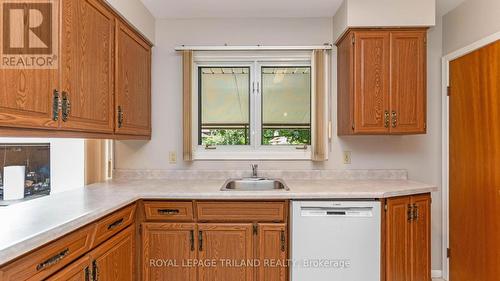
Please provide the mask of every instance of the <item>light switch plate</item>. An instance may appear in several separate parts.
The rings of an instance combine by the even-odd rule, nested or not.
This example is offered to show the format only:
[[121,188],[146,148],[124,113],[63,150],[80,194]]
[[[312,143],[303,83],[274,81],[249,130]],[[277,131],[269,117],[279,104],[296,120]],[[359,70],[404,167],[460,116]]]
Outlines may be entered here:
[[344,151],[343,154],[343,163],[346,164],[351,164],[351,152],[349,151]]
[[169,163],[172,164],[176,164],[177,160],[176,152],[172,151],[170,152],[169,153]]

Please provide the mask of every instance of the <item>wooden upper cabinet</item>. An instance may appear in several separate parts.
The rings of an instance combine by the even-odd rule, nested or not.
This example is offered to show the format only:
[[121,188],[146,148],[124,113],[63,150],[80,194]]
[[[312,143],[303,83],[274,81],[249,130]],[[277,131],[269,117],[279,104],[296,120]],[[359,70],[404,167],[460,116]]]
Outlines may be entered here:
[[56,129],[58,126],[58,106],[56,103],[54,111],[54,92],[58,86],[58,69],[42,69],[38,70],[32,69],[6,69],[0,68],[0,127],[42,129]]
[[[211,267],[198,267],[198,281],[232,281],[236,280],[243,281],[254,281],[254,271],[252,266],[237,266],[240,264],[230,264],[233,262],[250,261],[254,259],[253,234],[253,229],[252,224],[207,224],[198,224],[199,254],[198,258],[203,261],[206,260],[216,260],[218,265]],[[222,264],[222,260],[231,262],[227,264]]]
[[59,38],[55,54],[59,59],[54,69],[10,69],[0,68],[0,134],[12,136],[63,137],[139,139],[151,138],[151,92],[151,43],[129,25],[102,0],[61,0],[58,16],[59,30]]
[[[195,223],[144,223],[142,226],[143,230],[142,235],[142,243],[143,259],[142,263],[143,269],[143,280],[148,281],[176,280],[191,281],[197,281],[196,275],[197,273],[195,266],[186,266],[186,262],[190,260],[195,261],[198,249],[198,243],[196,227]],[[169,264],[159,264],[154,262],[157,261],[169,261]]]
[[402,280],[413,281],[431,281],[430,250],[430,226],[431,222],[430,215],[431,198],[429,193],[422,195],[406,196],[387,199],[387,208],[385,214],[385,246],[384,257],[386,281],[398,281]]
[[150,111],[151,103],[151,46],[139,37],[129,28],[126,25],[119,23],[117,30],[117,39],[116,90],[115,101],[116,121],[115,132],[119,134],[125,134],[149,136],[151,133],[151,115]]
[[426,128],[426,35],[426,31],[402,31],[400,32],[391,32],[390,36],[391,54],[391,89],[390,93],[391,101],[391,118],[393,118],[391,128],[391,132],[396,133],[420,133],[425,132]]
[[349,30],[337,44],[338,48],[338,135],[375,134],[417,134],[426,132],[426,29],[355,29]]
[[97,0],[62,0],[63,22],[61,36],[61,85],[60,89],[62,105],[61,127],[70,130],[81,130],[89,132],[97,132],[112,133],[113,129],[114,55],[115,16]]
[[389,105],[389,97],[387,94],[389,87],[389,34],[386,32],[357,32],[353,35],[355,44],[354,55],[355,70],[354,77],[354,131],[358,133],[379,133],[388,131],[388,127],[385,122],[385,115],[388,111]]

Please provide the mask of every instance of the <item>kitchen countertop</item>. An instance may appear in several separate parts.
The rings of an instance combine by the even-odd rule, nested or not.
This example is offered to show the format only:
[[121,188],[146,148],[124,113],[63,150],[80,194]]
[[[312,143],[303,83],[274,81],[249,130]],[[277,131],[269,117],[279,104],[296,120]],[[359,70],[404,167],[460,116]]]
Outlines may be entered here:
[[296,199],[376,199],[432,192],[437,190],[436,186],[407,180],[327,180],[323,179],[303,180],[285,180],[290,191],[219,191],[225,180],[169,180],[165,179],[129,180],[122,179],[87,186],[83,188],[50,195],[45,197],[0,208],[0,220],[2,224],[0,231],[0,266],[16,258],[127,205],[139,199],[162,199],[235,200]]

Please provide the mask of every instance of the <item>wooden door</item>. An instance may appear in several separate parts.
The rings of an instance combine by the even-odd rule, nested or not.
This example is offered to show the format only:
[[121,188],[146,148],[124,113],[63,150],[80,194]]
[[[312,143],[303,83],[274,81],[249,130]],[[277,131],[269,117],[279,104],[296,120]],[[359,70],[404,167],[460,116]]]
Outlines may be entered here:
[[389,31],[360,31],[355,33],[354,42],[355,47],[354,56],[354,133],[379,134],[387,133],[389,130],[387,119],[389,112]]
[[117,33],[117,50],[116,97],[115,101],[116,105],[115,109],[117,117],[116,120],[116,132],[120,134],[143,135],[151,135],[151,129],[150,103],[151,95],[150,91],[151,77],[151,49],[149,45],[126,26],[122,24],[118,24]]
[[99,281],[131,281],[135,279],[135,231],[134,226],[130,226],[107,241],[90,253],[90,255],[92,262],[92,273],[94,280],[97,275]]
[[58,127],[58,105],[53,103],[55,92],[58,87],[58,69],[6,69],[0,68],[0,127],[13,127],[43,129],[54,129]]
[[97,132],[112,133],[113,129],[114,53],[114,43],[115,19],[112,13],[97,0],[62,0],[63,20],[61,38],[62,42],[61,51],[61,91],[63,106],[61,120],[61,127],[70,130],[81,130],[89,132]]
[[431,231],[431,198],[429,194],[422,195],[417,195],[412,197],[412,203],[414,215],[411,225],[411,277],[410,281],[431,281],[431,259],[430,255],[431,251],[430,239]]
[[213,260],[217,262],[215,266],[206,266],[198,267],[198,281],[250,281],[254,280],[254,272],[253,267],[241,264],[241,261],[253,261],[254,255],[252,224],[227,224],[199,224],[198,229],[199,243],[198,247],[199,253],[199,259],[202,261],[208,261]]
[[275,281],[283,281],[287,280],[288,271],[286,265],[288,246],[287,232],[285,224],[258,224],[258,237],[257,258],[261,263],[258,268],[257,279],[259,281],[266,281],[270,280]]
[[385,245],[385,262],[386,270],[385,272],[387,281],[405,281],[410,280],[411,258],[411,245],[409,213],[411,202],[411,198],[406,196],[387,199],[387,208],[385,220],[385,234],[386,238]]
[[142,236],[143,260],[143,279],[149,281],[175,280],[192,281],[196,281],[196,267],[189,265],[189,262],[196,259],[197,248],[196,229],[195,224],[189,223],[144,223],[142,226],[143,232]]
[[49,281],[86,281],[90,280],[91,271],[90,273],[91,268],[90,257],[86,255],[69,265],[64,268],[46,280]]
[[426,47],[425,45],[426,33],[425,29],[420,31],[403,31],[390,33],[391,65],[391,80],[390,95],[391,121],[390,129],[391,133],[425,133],[426,129]]
[[455,60],[450,63],[450,79],[449,118],[450,122],[449,149],[449,173],[450,259],[450,281],[497,281],[500,275],[500,155],[500,41],[491,44]]

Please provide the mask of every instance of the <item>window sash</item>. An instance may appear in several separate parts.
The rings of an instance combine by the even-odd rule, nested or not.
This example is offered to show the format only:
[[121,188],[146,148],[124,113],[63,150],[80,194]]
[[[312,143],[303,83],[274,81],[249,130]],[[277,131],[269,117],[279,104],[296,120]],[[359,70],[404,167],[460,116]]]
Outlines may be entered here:
[[[223,54],[219,56],[202,54],[195,56],[193,65],[194,77],[198,76],[199,67],[250,67],[250,145],[219,145],[215,147],[217,149],[206,149],[206,147],[198,144],[199,135],[198,98],[198,93],[199,85],[198,79],[193,79],[192,91],[193,93],[192,100],[193,124],[192,128],[193,140],[193,159],[198,160],[264,159],[269,159],[284,160],[288,159],[295,160],[311,160],[311,145],[308,145],[304,150],[302,146],[292,145],[262,145],[262,78],[261,67],[311,67],[312,73],[311,58],[311,52],[293,53],[290,57],[274,54],[267,56],[246,56],[239,55],[238,57]],[[311,124],[311,144],[313,144],[313,138],[312,132],[313,124],[312,107],[310,111],[311,116],[310,120]],[[259,88],[258,94],[252,91],[253,85]],[[311,108],[313,105],[313,99],[311,93]]]

